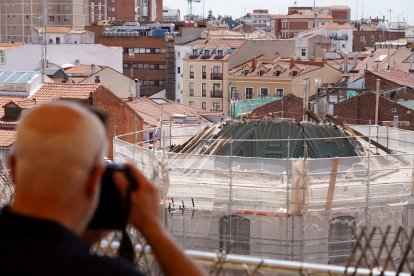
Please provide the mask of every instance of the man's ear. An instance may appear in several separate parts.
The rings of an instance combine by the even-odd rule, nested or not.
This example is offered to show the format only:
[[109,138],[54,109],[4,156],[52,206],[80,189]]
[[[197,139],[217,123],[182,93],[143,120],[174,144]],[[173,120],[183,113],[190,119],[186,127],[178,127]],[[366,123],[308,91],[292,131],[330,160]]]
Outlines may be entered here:
[[91,170],[87,182],[86,193],[88,198],[91,198],[97,196],[97,195],[100,190],[100,188],[101,178],[105,168],[104,164],[100,164]]
[[16,164],[16,160],[14,154],[10,154],[8,157],[8,162],[10,173],[11,178],[14,183],[16,182]]

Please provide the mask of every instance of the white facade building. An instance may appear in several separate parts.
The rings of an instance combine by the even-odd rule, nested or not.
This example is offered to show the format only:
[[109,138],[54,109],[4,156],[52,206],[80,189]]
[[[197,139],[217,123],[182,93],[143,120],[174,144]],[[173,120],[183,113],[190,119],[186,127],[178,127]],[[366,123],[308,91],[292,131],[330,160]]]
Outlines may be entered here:
[[[59,66],[66,64],[74,64],[78,63],[85,64],[94,64],[104,66],[108,66],[119,72],[123,72],[123,64],[122,60],[123,50],[121,47],[110,47],[99,44],[48,44],[45,49],[47,59],[50,64],[55,64]],[[42,53],[42,45],[30,44],[25,44],[17,47],[9,48],[2,52],[2,59],[0,59],[0,70],[9,71],[28,71],[35,70],[41,67]]]
[[[353,29],[351,25],[347,24],[328,23],[328,24],[323,25],[316,28],[311,29],[307,31],[300,32],[297,37],[297,44],[304,38],[314,35],[319,35],[331,39],[331,48],[338,52],[352,52],[353,44]],[[299,45],[296,45],[297,50]],[[300,48],[299,46],[299,51],[301,51]]]
[[183,68],[184,64],[183,60],[187,54],[190,54],[192,50],[191,46],[183,45],[175,45],[175,63],[176,67],[175,72],[176,77],[175,79],[176,81],[175,86],[176,84],[175,91],[175,98],[177,102],[183,103],[183,88],[184,84],[183,77]]

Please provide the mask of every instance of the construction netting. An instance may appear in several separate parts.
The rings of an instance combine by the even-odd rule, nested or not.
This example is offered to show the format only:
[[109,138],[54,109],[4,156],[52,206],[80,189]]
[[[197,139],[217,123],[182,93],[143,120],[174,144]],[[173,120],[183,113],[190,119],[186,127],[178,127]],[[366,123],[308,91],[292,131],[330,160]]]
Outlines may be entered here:
[[[368,150],[366,155],[360,156],[316,159],[306,158],[259,158],[171,153],[165,148],[147,148],[125,142],[124,135],[114,139],[114,161],[119,162],[132,162],[160,187],[161,201],[164,207],[163,218],[166,226],[184,248],[208,251],[224,249],[232,253],[279,259],[336,264],[346,263],[356,242],[356,233],[366,228],[391,226],[387,238],[394,238],[400,226],[410,230],[414,224],[414,205],[410,204],[413,191],[413,170],[414,154],[401,152],[403,146],[409,149],[412,133],[380,126],[375,133],[367,127],[361,127],[361,132],[367,130],[371,138],[399,149],[395,154],[385,155],[380,149],[379,153],[369,142],[364,142]],[[373,235],[371,245],[375,250],[381,247],[381,239]]]
[[265,97],[263,98],[252,99],[233,101],[231,103],[231,116],[232,118],[236,118],[240,116],[240,115],[247,114],[254,110],[255,109],[273,101],[282,99],[282,97]]

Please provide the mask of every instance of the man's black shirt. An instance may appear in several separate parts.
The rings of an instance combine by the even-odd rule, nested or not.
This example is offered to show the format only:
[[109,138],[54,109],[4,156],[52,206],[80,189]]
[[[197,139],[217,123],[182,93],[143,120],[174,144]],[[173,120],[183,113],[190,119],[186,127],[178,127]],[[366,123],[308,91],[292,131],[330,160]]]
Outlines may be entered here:
[[114,275],[141,275],[131,264],[120,258],[104,256],[100,256],[93,253],[89,245],[67,229],[56,222],[29,217],[13,213],[7,206],[0,211],[0,274],[3,275]]

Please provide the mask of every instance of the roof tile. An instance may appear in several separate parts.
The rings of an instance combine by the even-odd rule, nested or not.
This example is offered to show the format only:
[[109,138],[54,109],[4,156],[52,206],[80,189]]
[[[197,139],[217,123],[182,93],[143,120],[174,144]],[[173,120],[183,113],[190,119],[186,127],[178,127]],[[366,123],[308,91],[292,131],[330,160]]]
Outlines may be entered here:
[[79,84],[57,83],[46,83],[31,97],[36,100],[36,104],[40,104],[49,102],[54,100],[61,99],[74,99],[85,100],[89,98],[90,94],[95,92],[100,86],[100,84]]

